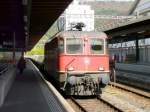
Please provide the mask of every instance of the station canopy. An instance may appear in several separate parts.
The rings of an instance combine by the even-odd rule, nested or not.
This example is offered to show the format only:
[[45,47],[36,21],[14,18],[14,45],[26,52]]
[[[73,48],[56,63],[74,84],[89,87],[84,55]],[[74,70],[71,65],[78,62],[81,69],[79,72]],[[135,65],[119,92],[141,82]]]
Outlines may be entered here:
[[1,15],[0,20],[0,50],[13,50],[14,48],[17,50],[31,50],[33,47],[39,40],[49,28],[65,9],[72,1],[73,0],[0,0],[0,11]]

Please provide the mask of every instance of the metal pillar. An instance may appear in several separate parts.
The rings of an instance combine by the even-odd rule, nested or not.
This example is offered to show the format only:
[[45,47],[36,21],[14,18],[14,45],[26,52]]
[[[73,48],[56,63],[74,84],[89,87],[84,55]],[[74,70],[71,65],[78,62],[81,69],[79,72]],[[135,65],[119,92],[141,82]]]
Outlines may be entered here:
[[21,55],[23,58],[24,56],[24,50],[22,48]]
[[136,62],[140,61],[139,60],[139,40],[137,36],[135,41],[136,45]]
[[15,50],[16,44],[16,35],[14,31],[13,33],[13,62],[14,66],[16,63],[15,54],[16,56],[15,52],[16,48]]
[[122,50],[123,50],[122,46],[123,42],[123,40],[121,40],[121,58],[120,56],[121,62],[122,64],[123,62],[123,51]]

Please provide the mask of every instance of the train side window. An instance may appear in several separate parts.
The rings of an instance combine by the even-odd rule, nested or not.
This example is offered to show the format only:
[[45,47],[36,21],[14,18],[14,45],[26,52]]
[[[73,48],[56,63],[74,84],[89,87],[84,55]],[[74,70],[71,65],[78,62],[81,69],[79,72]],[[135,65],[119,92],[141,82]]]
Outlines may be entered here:
[[66,41],[66,52],[69,54],[79,54],[83,52],[83,42],[82,38],[67,38]]
[[90,53],[93,54],[104,54],[104,40],[103,39],[93,38],[91,39],[90,40]]
[[60,39],[62,40],[59,40],[59,52],[64,53],[64,40]]

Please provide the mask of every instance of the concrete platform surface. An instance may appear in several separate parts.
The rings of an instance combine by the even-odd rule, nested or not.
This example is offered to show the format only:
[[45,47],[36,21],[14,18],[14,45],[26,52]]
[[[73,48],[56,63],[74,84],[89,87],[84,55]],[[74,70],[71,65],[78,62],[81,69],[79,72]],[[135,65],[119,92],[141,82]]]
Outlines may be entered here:
[[42,80],[40,80],[36,77],[41,77],[34,72],[34,68],[28,60],[27,62],[27,67],[24,71],[23,74],[17,74],[15,81],[12,86],[5,100],[3,105],[0,108],[0,112],[64,112],[64,111],[61,106],[57,104],[57,100],[55,99],[53,94],[51,93]]

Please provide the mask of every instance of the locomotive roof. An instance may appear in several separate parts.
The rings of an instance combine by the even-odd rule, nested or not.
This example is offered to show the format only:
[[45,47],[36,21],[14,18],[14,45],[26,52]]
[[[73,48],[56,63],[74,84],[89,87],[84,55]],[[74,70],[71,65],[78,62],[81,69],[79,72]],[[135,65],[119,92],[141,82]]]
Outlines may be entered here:
[[80,37],[86,35],[88,35],[90,37],[97,37],[101,36],[103,38],[107,38],[106,34],[103,32],[97,32],[91,31],[93,32],[81,31],[64,31],[59,33],[55,36],[58,37],[60,36],[65,38],[66,37],[71,37],[69,38],[74,37],[72,38],[76,37]]
[[83,31],[63,31],[56,34],[56,35],[51,38],[50,39],[47,43],[51,42],[54,38],[59,37],[63,37],[64,38],[68,37],[71,38],[80,37],[86,35],[87,35],[92,38],[92,37],[96,37],[105,38],[106,40],[107,36],[104,32],[99,32],[89,31],[91,32]]

